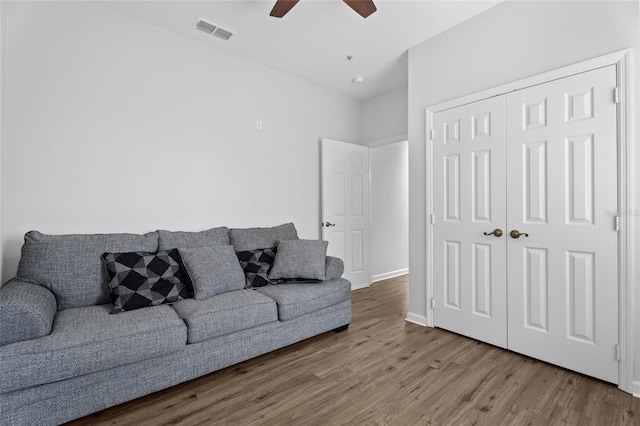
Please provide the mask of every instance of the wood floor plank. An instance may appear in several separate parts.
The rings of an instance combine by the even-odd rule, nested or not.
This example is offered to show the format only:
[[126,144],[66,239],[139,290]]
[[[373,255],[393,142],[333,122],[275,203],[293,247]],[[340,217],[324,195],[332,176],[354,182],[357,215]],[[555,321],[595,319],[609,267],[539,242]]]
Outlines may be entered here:
[[615,386],[459,335],[406,322],[408,275],[376,283],[352,293],[353,321],[348,330],[341,333],[330,332],[191,381],[72,422],[68,425],[178,425],[193,426],[216,425],[296,425],[313,426],[342,425],[477,425],[481,426],[540,425],[640,425],[640,400],[618,390]]

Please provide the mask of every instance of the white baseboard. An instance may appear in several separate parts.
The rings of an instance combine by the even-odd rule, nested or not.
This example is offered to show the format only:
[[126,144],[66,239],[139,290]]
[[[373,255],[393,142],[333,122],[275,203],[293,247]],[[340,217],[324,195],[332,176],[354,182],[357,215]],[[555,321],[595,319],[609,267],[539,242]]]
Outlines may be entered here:
[[640,398],[640,381],[636,380],[634,381],[633,382],[633,396],[637,398]]
[[372,282],[382,281],[383,280],[388,279],[407,274],[409,273],[409,269],[407,268],[389,272],[381,274],[375,275],[372,278]]
[[405,320],[412,323],[423,326],[427,327],[427,320],[425,316],[424,316],[409,312]]
[[352,291],[368,287],[371,285],[369,284],[362,284],[356,285],[352,283],[351,284],[351,289]]

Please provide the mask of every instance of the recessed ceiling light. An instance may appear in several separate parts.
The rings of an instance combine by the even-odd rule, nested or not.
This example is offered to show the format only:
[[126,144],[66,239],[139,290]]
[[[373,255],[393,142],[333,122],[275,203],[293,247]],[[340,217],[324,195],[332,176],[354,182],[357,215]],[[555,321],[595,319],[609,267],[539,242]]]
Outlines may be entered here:
[[357,76],[353,78],[352,82],[355,83],[360,83],[364,82],[364,76]]

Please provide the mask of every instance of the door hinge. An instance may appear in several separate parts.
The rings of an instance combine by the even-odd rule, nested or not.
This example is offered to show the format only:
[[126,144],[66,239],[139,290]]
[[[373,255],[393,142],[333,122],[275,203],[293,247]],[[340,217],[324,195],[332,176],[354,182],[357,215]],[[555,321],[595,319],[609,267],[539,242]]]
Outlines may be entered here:
[[431,214],[430,219],[431,224],[435,224],[435,214]]
[[431,308],[434,309],[436,308],[436,300],[435,298],[431,298]]
[[430,129],[429,137],[431,141],[433,141],[435,137],[434,132],[434,130],[432,129]]
[[619,232],[620,230],[620,224],[619,215],[616,215],[614,218],[614,227],[615,231]]
[[620,350],[620,346],[621,345],[617,344],[615,346],[615,356],[617,361],[620,361],[621,357]]
[[619,103],[619,91],[618,87],[615,87],[613,93],[613,98],[615,104]]

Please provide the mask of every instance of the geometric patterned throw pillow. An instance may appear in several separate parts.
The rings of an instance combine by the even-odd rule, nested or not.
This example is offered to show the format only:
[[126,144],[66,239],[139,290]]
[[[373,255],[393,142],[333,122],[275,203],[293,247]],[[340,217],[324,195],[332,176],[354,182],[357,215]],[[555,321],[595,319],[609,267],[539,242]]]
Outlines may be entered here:
[[166,250],[155,253],[143,252],[111,253],[104,253],[103,258],[108,277],[113,305],[112,313],[118,313],[151,306],[176,302],[193,296],[190,280],[183,266],[177,249]]
[[241,251],[236,253],[241,266],[244,272],[246,280],[246,287],[247,289],[265,286],[271,283],[268,277],[268,274],[273,264],[276,254],[277,248],[266,248],[264,249],[260,249]]

